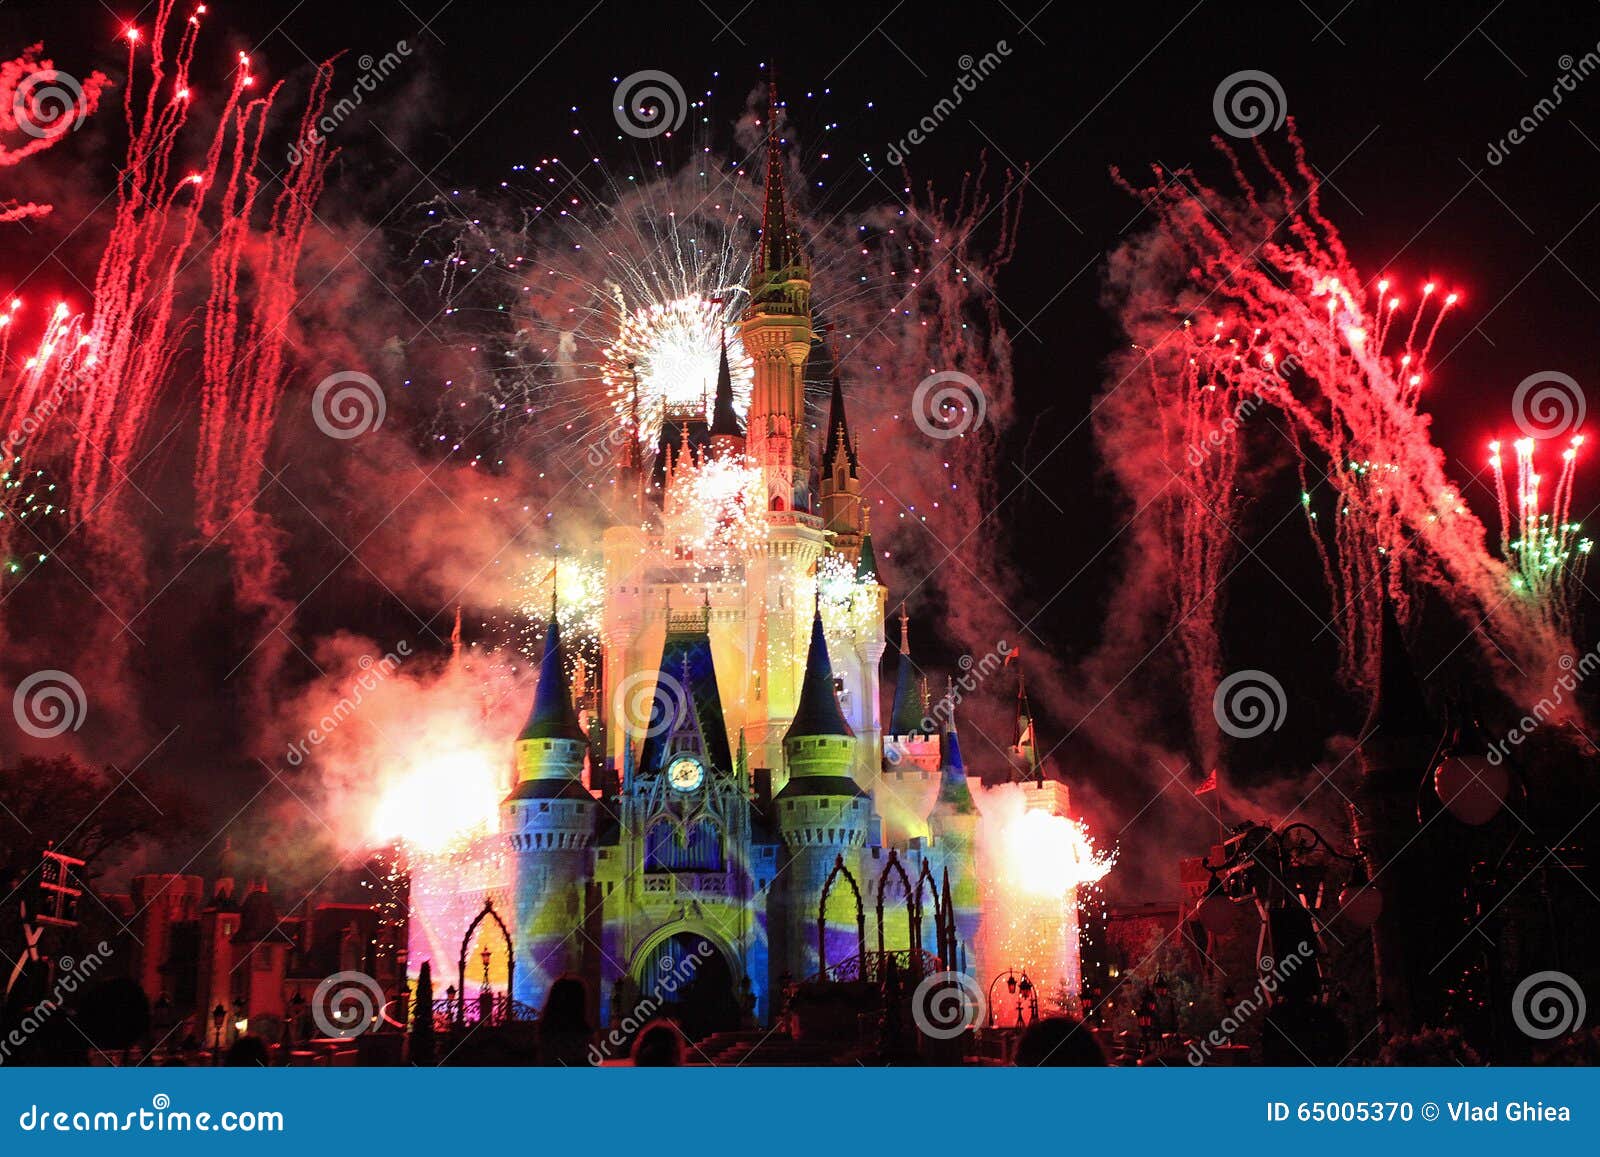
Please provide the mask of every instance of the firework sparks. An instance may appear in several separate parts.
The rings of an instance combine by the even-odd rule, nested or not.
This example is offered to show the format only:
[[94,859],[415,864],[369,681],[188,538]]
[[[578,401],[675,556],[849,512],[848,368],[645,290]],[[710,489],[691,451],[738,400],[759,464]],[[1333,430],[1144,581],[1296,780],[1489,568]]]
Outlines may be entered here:
[[[734,410],[742,419],[748,410],[754,367],[723,305],[698,297],[689,297],[639,308],[623,318],[617,340],[605,350],[601,375],[616,413],[625,428],[633,425],[637,414],[637,438],[646,449],[655,447],[667,415],[685,411],[708,415],[723,341],[728,351]],[[634,382],[639,386],[635,411]]]
[[1547,614],[1552,629],[1566,635],[1573,629],[1573,603],[1582,586],[1582,578],[1592,547],[1592,540],[1581,536],[1581,525],[1571,520],[1571,504],[1578,452],[1585,438],[1575,435],[1562,453],[1562,463],[1546,511],[1540,493],[1543,476],[1537,472],[1534,460],[1535,442],[1529,437],[1513,442],[1516,467],[1515,491],[1509,493],[1500,441],[1490,442],[1490,465],[1494,472],[1501,525],[1501,555],[1513,569],[1511,587]]
[[[1295,165],[1286,173],[1257,148],[1274,194],[1252,186],[1238,157],[1222,144],[1239,187],[1233,197],[1196,182],[1193,175],[1135,191],[1156,218],[1158,241],[1173,261],[1140,261],[1130,252],[1116,268],[1124,324],[1135,344],[1125,372],[1153,381],[1152,392],[1114,393],[1099,425],[1123,478],[1138,500],[1159,503],[1185,530],[1173,546],[1162,545],[1176,578],[1179,607],[1205,607],[1215,598],[1234,548],[1228,509],[1209,509],[1251,448],[1243,424],[1262,405],[1298,452],[1303,507],[1327,575],[1345,682],[1373,693],[1384,599],[1393,598],[1403,615],[1409,608],[1399,568],[1384,568],[1385,555],[1402,561],[1405,574],[1436,590],[1459,615],[1486,624],[1480,637],[1487,662],[1507,691],[1544,680],[1569,642],[1535,601],[1501,607],[1511,577],[1506,563],[1486,550],[1484,526],[1461,502],[1419,405],[1437,335],[1460,296],[1423,284],[1409,310],[1388,276],[1369,282],[1353,267],[1336,229],[1321,213],[1318,182],[1294,136]],[[1208,759],[1216,742],[1208,698],[1220,677],[1215,614],[1184,624],[1198,661],[1188,668],[1195,739]],[[1127,432],[1150,429],[1154,421],[1158,463]],[[1172,431],[1206,431],[1198,452],[1175,441]],[[1332,499],[1333,519],[1316,517],[1324,495]],[[1221,206],[1222,226],[1200,205]]]

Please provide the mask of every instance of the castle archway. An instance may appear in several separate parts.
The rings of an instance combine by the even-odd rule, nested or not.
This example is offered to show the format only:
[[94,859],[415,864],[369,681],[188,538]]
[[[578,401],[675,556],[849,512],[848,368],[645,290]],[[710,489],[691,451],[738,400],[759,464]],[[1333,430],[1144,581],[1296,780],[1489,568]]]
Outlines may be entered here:
[[681,924],[662,929],[645,941],[628,968],[637,996],[632,1006],[612,1011],[617,1017],[647,1020],[654,1016],[672,1017],[691,1040],[698,1040],[713,1033],[738,1028],[739,1020],[736,963],[718,938]]

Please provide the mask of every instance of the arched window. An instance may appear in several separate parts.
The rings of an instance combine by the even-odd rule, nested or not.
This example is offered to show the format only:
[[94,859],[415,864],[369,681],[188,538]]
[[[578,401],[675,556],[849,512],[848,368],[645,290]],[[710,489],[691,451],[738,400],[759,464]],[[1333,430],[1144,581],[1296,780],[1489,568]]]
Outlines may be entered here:
[[720,831],[714,821],[708,818],[696,819],[685,828],[667,818],[659,818],[650,824],[646,831],[645,850],[645,871],[650,872],[675,871],[721,871],[724,864]]

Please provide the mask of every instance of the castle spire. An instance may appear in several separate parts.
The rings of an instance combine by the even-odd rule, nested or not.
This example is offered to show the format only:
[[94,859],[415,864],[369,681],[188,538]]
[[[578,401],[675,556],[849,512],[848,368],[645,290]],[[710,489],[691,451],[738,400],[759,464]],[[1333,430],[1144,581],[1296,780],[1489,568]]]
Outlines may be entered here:
[[826,736],[837,737],[853,737],[854,733],[840,709],[834,687],[834,679],[819,608],[814,614],[811,637],[798,704],[794,718],[784,737],[786,742],[799,738]]
[[721,336],[721,347],[712,413],[710,433],[713,438],[724,437],[743,438],[734,406],[731,372],[727,349],[726,330],[724,326]]
[[924,713],[916,669],[910,655],[909,642],[909,618],[902,603],[900,617],[901,639],[894,695],[887,732],[896,736],[924,735],[923,723]]
[[822,466],[825,474],[832,474],[835,470],[838,457],[842,452],[848,461],[850,477],[855,478],[859,473],[858,446],[850,436],[843,392],[840,378],[836,374],[833,378],[828,425],[822,451]]
[[775,72],[769,69],[769,85],[767,115],[767,165],[761,243],[757,256],[756,273],[776,272],[798,264],[799,254],[796,239],[787,219],[783,178],[783,159],[777,125],[778,102]]
[[518,740],[555,739],[586,740],[574,710],[561,639],[559,621],[553,612],[547,633],[533,707]]

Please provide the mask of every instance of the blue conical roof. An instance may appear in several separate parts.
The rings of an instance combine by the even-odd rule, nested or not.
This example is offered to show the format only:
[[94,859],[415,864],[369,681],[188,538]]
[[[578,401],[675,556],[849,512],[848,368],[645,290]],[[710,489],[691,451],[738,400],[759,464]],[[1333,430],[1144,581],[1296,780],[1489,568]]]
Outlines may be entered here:
[[571,691],[567,676],[558,622],[553,616],[546,637],[533,707],[518,740],[546,739],[569,739],[581,741],[587,740],[573,708]]
[[854,733],[840,709],[835,692],[833,675],[819,610],[814,616],[810,643],[803,680],[795,716],[785,735],[785,739],[820,736],[854,737]]

